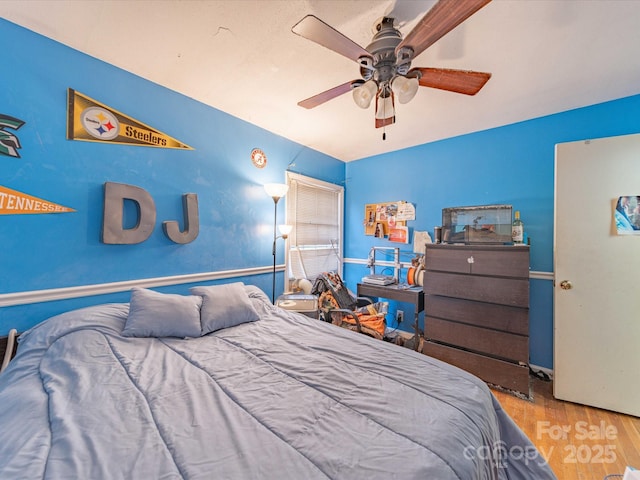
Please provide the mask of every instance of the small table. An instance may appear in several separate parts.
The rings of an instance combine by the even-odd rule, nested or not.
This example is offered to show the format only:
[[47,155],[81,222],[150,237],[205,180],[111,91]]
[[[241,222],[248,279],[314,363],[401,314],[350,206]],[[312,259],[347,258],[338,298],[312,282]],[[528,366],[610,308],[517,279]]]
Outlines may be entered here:
[[276,306],[284,309],[298,312],[315,319],[319,319],[318,302],[318,296],[314,295],[296,294],[290,293],[281,295],[276,301]]
[[422,287],[403,287],[396,284],[386,286],[358,283],[357,286],[357,297],[381,297],[396,301],[410,303],[414,305],[414,323],[413,327],[415,331],[415,350],[418,350],[421,334],[419,326],[419,313],[424,310],[424,293]]

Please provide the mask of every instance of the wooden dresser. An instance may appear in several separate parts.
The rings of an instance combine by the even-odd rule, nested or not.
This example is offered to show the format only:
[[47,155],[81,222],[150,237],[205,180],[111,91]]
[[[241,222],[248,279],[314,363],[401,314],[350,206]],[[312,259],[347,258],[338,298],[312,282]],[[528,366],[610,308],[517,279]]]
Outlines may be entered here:
[[489,383],[530,396],[528,363],[529,351],[529,246],[477,245],[453,245],[435,244],[426,246],[424,282],[425,306],[424,353],[464,369]]

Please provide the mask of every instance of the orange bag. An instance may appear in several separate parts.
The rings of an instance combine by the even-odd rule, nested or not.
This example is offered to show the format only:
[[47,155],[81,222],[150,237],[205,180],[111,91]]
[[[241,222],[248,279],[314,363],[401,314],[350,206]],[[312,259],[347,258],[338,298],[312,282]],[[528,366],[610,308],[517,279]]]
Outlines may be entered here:
[[[383,339],[386,326],[385,315],[386,317],[386,302],[381,302],[364,306],[353,312],[344,309],[340,309],[338,303],[330,291],[324,291],[319,298],[319,307],[325,313],[325,317],[333,324],[341,327],[360,332],[378,339]],[[332,314],[331,310],[336,310]],[[357,317],[357,322],[354,317]]]

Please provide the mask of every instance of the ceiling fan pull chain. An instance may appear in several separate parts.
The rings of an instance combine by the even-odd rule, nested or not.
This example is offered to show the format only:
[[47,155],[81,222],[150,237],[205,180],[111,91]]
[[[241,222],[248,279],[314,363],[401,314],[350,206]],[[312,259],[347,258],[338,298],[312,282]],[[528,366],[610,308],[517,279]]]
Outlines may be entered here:
[[[382,108],[383,115],[382,115],[385,120],[386,118],[386,102],[383,101]],[[386,139],[386,121],[383,125],[383,129],[382,140],[385,141]]]

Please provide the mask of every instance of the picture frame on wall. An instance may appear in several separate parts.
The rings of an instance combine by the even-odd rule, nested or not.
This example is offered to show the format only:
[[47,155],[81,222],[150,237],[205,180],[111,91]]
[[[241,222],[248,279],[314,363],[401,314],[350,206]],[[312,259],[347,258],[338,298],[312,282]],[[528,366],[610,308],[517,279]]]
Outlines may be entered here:
[[618,196],[613,213],[613,219],[616,229],[617,235],[640,235],[640,195],[627,195],[623,196]]

